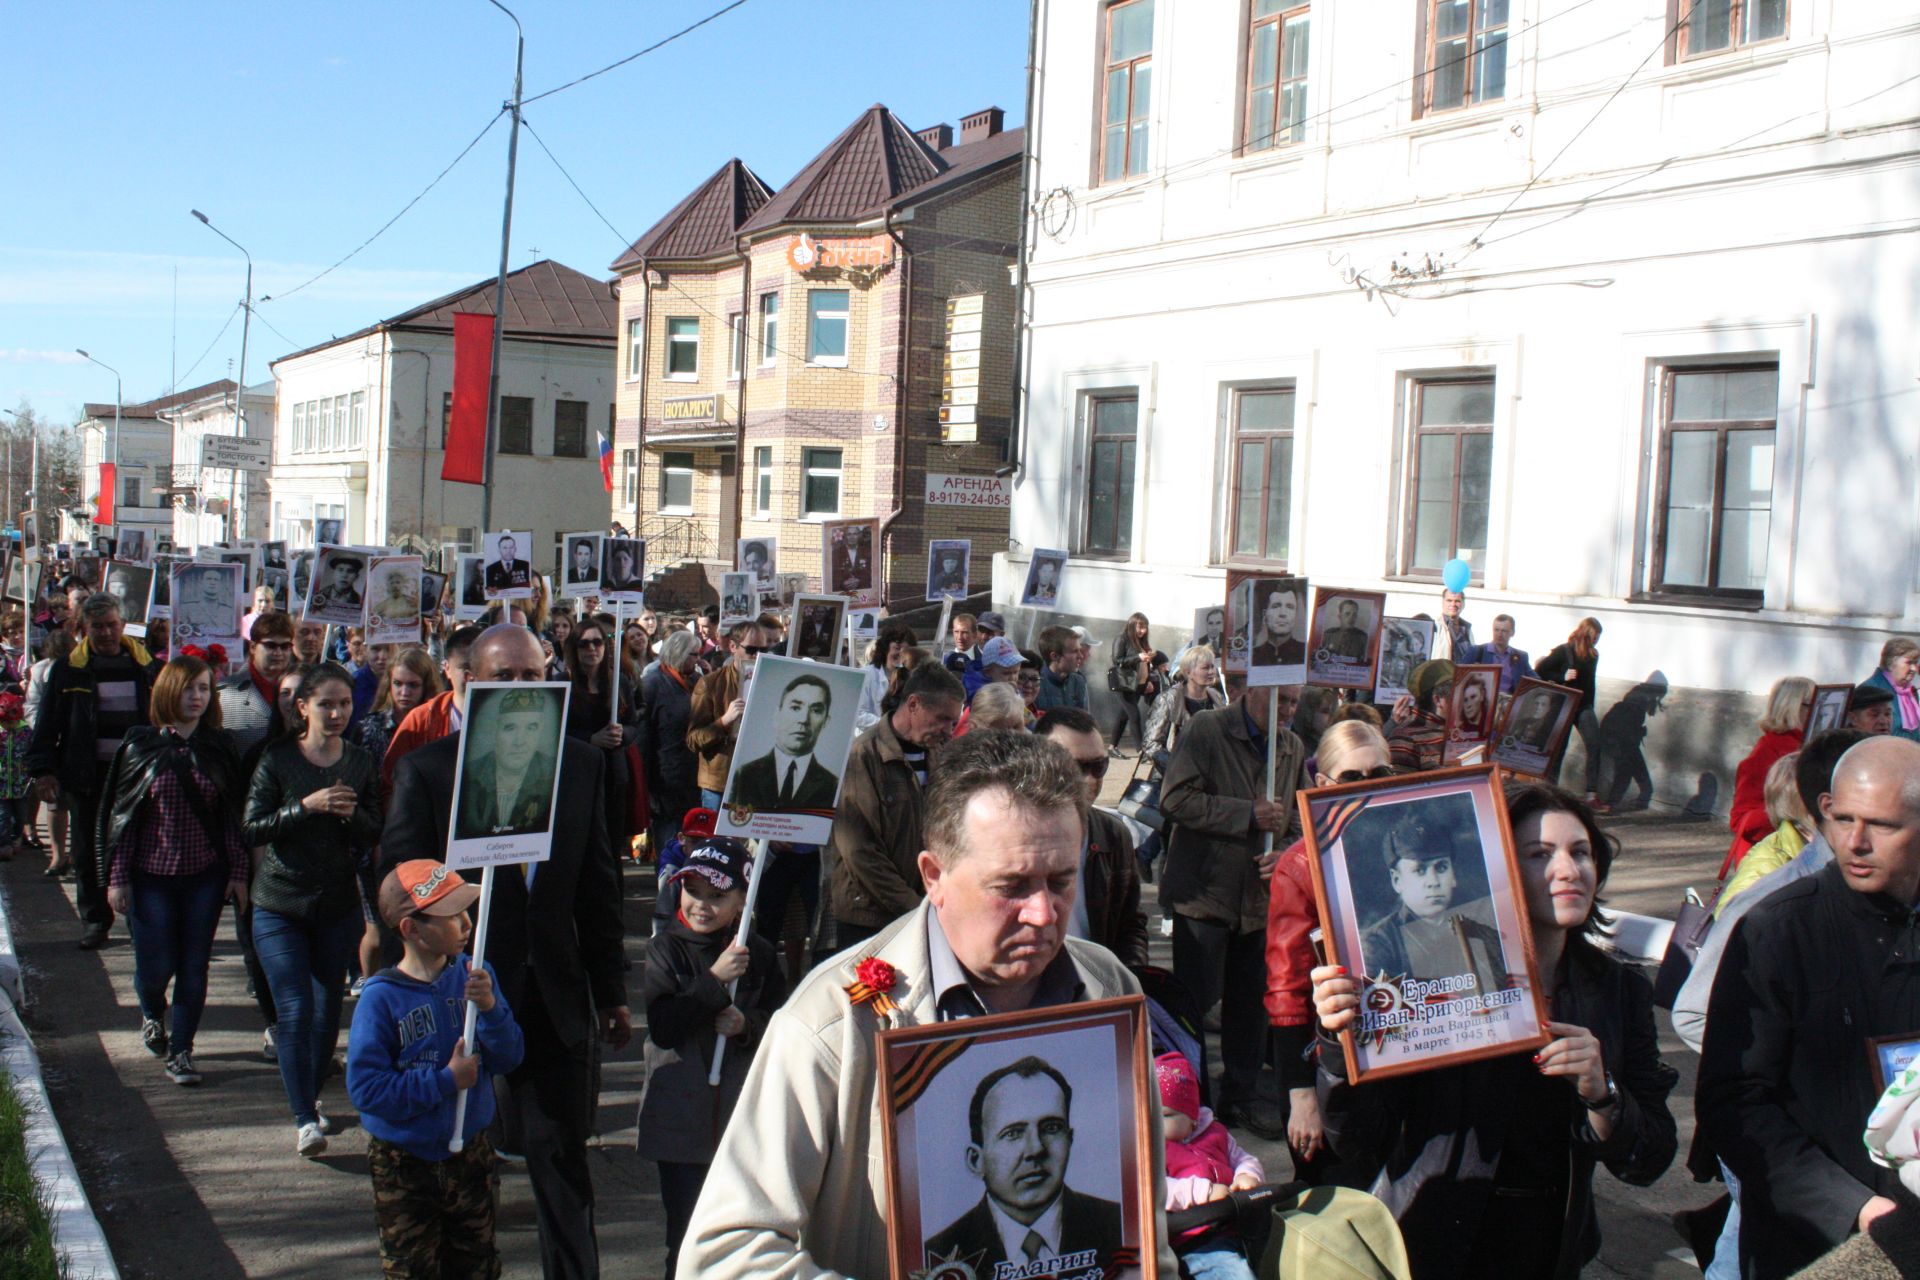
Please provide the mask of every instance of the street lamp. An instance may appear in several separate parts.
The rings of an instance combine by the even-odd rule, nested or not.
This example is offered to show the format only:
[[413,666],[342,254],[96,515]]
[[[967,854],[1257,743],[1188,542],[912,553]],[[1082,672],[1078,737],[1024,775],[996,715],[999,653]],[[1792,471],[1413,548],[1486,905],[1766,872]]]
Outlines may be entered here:
[[[122,392],[122,377],[118,370],[92,356],[85,350],[76,348],[76,354],[114,374],[116,381],[116,399],[113,438],[111,453],[114,475],[113,482],[117,490],[121,485],[118,461],[121,430]],[[120,522],[118,518],[119,496],[117,492],[112,495],[111,505],[114,515],[114,525],[117,531]],[[96,517],[98,509],[96,504]]]
[[[251,311],[251,287],[252,265],[250,253],[241,245],[212,224],[206,215],[195,208],[190,214],[241,252],[247,263],[243,323],[243,333],[235,400],[235,439],[244,437],[243,399],[245,392],[245,374]],[[230,489],[227,519],[227,535],[229,541],[245,534],[235,534],[238,468],[230,469]]]

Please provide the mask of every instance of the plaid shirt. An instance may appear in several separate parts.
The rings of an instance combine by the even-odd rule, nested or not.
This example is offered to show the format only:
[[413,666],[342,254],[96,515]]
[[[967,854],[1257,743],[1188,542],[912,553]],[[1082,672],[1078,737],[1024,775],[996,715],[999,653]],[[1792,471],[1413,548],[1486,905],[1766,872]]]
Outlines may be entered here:
[[[225,861],[230,884],[245,884],[250,878],[251,860],[234,823],[223,823],[217,847],[188,803],[180,773],[170,767],[158,770],[137,823],[120,841],[112,857],[109,885],[126,886],[134,871],[153,876],[196,876]],[[221,803],[212,780],[195,767],[191,777],[200,791],[209,814],[219,814]]]
[[18,799],[28,795],[32,786],[32,779],[26,767],[26,755],[32,734],[32,725],[24,720],[10,725],[0,724],[0,800]]

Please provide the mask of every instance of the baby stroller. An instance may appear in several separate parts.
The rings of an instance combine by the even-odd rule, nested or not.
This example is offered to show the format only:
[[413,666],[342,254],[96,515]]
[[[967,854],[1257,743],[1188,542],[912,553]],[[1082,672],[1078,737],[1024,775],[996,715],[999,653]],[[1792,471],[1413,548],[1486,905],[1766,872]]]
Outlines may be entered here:
[[1147,1002],[1151,1040],[1151,1056],[1155,1057],[1168,1052],[1178,1052],[1193,1064],[1199,1080],[1202,1104],[1211,1105],[1208,1067],[1202,1023],[1205,1011],[1198,1006],[1198,1001],[1170,970],[1150,964],[1131,967],[1131,971],[1140,983]]
[[676,871],[684,864],[686,848],[693,843],[713,836],[718,813],[712,809],[695,807],[685,814],[680,832],[667,840],[657,852],[656,877],[657,887],[653,910],[653,932],[658,933],[665,923],[673,919],[678,910],[680,886],[668,883]]

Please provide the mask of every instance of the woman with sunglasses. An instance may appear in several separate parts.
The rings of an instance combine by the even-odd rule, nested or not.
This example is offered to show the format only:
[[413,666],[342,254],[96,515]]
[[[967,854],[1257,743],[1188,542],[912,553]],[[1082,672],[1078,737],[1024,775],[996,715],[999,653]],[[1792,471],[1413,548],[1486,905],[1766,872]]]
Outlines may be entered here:
[[573,685],[567,712],[567,734],[602,750],[606,758],[604,794],[608,835],[618,863],[622,863],[634,829],[632,798],[633,779],[626,750],[638,727],[637,690],[622,670],[619,657],[615,654],[611,628],[598,615],[583,618],[569,636],[565,660]]
[[[1270,881],[1266,937],[1266,1012],[1272,1025],[1282,1082],[1288,1097],[1287,1140],[1298,1178],[1318,1184],[1334,1180],[1333,1162],[1328,1152],[1315,1086],[1313,1066],[1306,1053],[1314,1038],[1311,973],[1317,961],[1310,935],[1319,924],[1306,843],[1300,839],[1280,856]],[[1363,720],[1348,720],[1331,725],[1321,737],[1312,784],[1317,787],[1380,779],[1393,775],[1388,744],[1379,729]]]

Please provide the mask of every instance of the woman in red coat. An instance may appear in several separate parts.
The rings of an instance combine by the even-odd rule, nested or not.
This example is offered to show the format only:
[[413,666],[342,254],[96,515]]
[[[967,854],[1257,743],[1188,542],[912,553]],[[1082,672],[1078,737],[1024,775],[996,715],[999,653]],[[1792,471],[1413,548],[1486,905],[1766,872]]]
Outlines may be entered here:
[[1813,700],[1814,682],[1802,677],[1785,677],[1775,682],[1768,696],[1766,712],[1758,724],[1763,734],[1737,769],[1729,822],[1734,838],[1720,874],[1724,881],[1752,845],[1775,830],[1767,816],[1764,791],[1767,773],[1775,761],[1801,747]]

